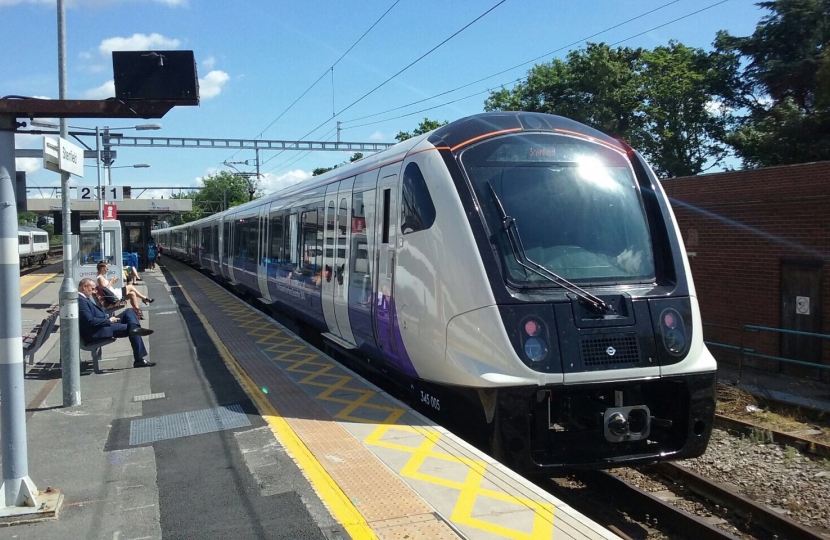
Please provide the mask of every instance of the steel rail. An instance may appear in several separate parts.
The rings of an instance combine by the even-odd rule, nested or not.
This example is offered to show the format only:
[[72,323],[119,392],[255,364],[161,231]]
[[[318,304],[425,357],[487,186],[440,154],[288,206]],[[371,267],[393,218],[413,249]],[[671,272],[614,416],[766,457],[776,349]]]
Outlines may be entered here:
[[[616,507],[643,523],[647,523],[649,519],[656,520],[658,530],[668,529],[685,537],[697,540],[739,540],[736,536],[714,526],[699,517],[689,513],[607,472],[601,471],[581,471],[576,476],[587,485],[591,491],[601,493],[613,502]],[[585,503],[571,500],[569,504],[585,514]]]
[[790,540],[817,540],[827,538],[818,530],[807,527],[786,516],[777,512],[763,504],[758,503],[720,483],[714,482],[684,467],[671,463],[660,463],[647,468],[682,484],[692,492],[710,501],[727,508],[736,513],[758,527],[778,536]]
[[830,458],[830,445],[761,426],[756,425],[749,422],[718,414],[715,418],[715,424],[729,431],[733,431],[746,434],[750,434],[754,431],[761,430],[771,433],[773,442],[780,444],[784,444],[795,448],[802,452],[826,458]]

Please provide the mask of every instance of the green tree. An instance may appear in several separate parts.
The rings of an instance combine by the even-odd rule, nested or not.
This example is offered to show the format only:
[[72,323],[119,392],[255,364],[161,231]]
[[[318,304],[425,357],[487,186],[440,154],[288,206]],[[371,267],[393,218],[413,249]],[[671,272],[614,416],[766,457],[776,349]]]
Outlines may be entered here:
[[224,203],[227,199],[227,207],[229,208],[249,201],[249,184],[247,178],[225,171],[221,171],[212,175],[202,178],[203,188],[196,193],[174,194],[172,198],[179,199],[184,199],[188,198],[193,200],[193,210],[178,217],[174,220],[174,225],[194,221],[223,210]]
[[349,159],[349,160],[333,166],[331,167],[319,167],[315,168],[312,172],[312,176],[318,176],[335,169],[342,165],[355,162],[364,157],[362,153],[356,151]]
[[640,151],[647,156],[655,170],[668,177],[693,175],[720,164],[730,154],[730,148],[725,139],[734,119],[724,103],[733,97],[733,89],[737,83],[738,65],[737,57],[729,54],[707,53],[701,49],[690,48],[673,41],[668,44],[642,53],[642,65],[639,75],[643,117],[636,139]]
[[412,133],[401,131],[394,137],[397,141],[401,142],[415,136],[421,135],[438,128],[449,123],[446,121],[440,122],[435,120],[431,120],[425,117],[423,121],[414,129]]
[[556,59],[550,63],[533,66],[526,79],[511,90],[501,89],[492,93],[485,102],[485,110],[522,110],[561,115],[586,124],[610,135],[621,137],[643,153],[659,175],[668,177],[700,173],[707,166],[714,166],[723,159],[728,149],[722,141],[731,117],[725,109],[715,110],[712,105],[721,102],[723,92],[731,96],[732,79],[736,76],[736,57],[725,53],[711,54],[672,41],[668,46],[658,47],[653,50],[623,48],[612,49],[607,45],[589,43],[586,48],[570,52],[564,60]]
[[570,51],[565,60],[555,59],[551,63],[535,65],[529,72],[526,80],[515,86],[513,90],[502,89],[491,93],[485,102],[485,110],[519,110],[561,115],[594,127],[601,131],[623,137],[636,146],[638,133],[642,127],[638,73],[641,67],[642,49],[619,48],[613,49],[603,43],[597,44],[589,43],[585,49]]
[[37,213],[29,212],[19,212],[18,215],[18,225],[33,225],[37,221],[38,217]]
[[732,106],[747,113],[740,118],[740,125],[727,139],[747,167],[780,165],[830,159],[830,45],[830,0],[776,0],[758,3],[770,13],[762,18],[751,36],[735,37],[723,31],[718,34],[715,44],[719,51],[737,54],[745,61],[743,94],[734,98]]

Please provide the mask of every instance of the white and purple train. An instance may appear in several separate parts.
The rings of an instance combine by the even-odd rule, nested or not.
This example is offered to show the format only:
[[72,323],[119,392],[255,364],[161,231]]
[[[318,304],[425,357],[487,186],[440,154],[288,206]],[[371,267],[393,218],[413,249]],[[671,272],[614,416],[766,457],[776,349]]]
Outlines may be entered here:
[[419,403],[445,413],[450,404],[442,396],[463,396],[449,413],[486,422],[496,456],[519,470],[542,472],[561,467],[610,467],[699,456],[706,450],[714,419],[716,362],[703,344],[699,307],[680,233],[665,193],[643,158],[626,144],[567,118],[534,113],[498,112],[467,117],[290,188],[192,223],[153,232],[167,253],[205,269],[243,293],[260,300],[301,327],[321,333],[328,346],[378,366],[413,389]]
[[20,264],[21,268],[31,266],[37,262],[42,264],[47,259],[50,247],[49,242],[48,232],[39,228],[24,226],[18,226],[18,245]]

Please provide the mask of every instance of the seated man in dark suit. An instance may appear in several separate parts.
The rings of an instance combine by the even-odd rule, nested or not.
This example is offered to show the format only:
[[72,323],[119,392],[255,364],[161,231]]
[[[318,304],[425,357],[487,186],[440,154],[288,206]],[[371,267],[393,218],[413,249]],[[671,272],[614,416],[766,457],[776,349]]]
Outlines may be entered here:
[[130,341],[134,357],[133,367],[151,367],[156,363],[143,360],[147,353],[141,336],[153,334],[153,330],[142,328],[134,311],[128,309],[119,317],[111,317],[91,299],[97,288],[95,281],[89,278],[83,278],[79,284],[79,328],[80,338],[87,343],[113,338],[128,337]]

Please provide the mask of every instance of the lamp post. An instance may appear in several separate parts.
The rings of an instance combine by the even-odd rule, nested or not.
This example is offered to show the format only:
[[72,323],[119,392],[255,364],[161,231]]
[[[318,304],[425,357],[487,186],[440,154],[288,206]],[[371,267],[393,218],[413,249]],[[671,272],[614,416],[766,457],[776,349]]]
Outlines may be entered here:
[[149,124],[144,124],[123,128],[111,128],[107,126],[103,126],[103,131],[102,144],[104,149],[103,156],[103,161],[107,170],[107,185],[111,185],[111,172],[112,164],[116,157],[116,153],[111,150],[110,138],[121,136],[118,134],[111,134],[109,130],[116,129],[118,130],[133,129],[140,131],[145,130],[156,130],[161,129],[161,125],[157,123],[151,123]]

